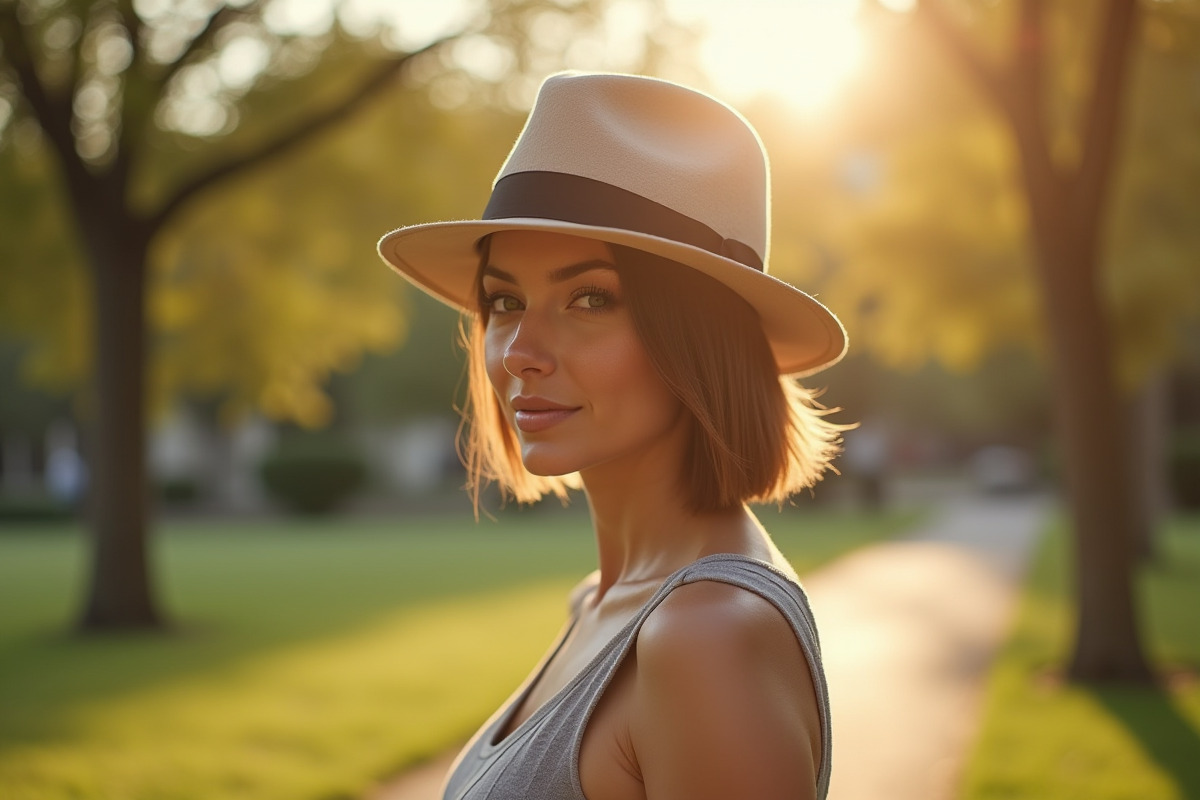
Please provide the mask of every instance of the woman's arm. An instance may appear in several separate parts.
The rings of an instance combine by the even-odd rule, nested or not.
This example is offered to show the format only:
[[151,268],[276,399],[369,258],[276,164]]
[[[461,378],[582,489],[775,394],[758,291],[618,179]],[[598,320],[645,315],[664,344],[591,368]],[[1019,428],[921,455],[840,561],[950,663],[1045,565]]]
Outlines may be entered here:
[[676,588],[648,618],[637,639],[631,739],[649,800],[661,800],[745,797],[794,800],[814,798],[821,749],[818,705],[807,662],[790,624],[770,602],[748,591],[720,582],[703,581]]

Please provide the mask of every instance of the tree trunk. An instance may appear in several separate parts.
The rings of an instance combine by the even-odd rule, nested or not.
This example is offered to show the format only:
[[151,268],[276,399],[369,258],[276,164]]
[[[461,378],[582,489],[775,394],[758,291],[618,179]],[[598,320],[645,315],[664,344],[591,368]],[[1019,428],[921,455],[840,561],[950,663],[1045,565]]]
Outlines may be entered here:
[[1170,415],[1167,374],[1163,372],[1156,372],[1128,399],[1127,412],[1130,422],[1130,463],[1136,489],[1136,555],[1143,562],[1154,562],[1160,556],[1156,532],[1162,524],[1169,508],[1167,454],[1170,425]]
[[1065,214],[1036,224],[1040,266],[1054,364],[1056,416],[1072,514],[1077,612],[1076,641],[1066,673],[1072,681],[1149,683],[1153,680],[1139,637],[1134,588],[1135,497],[1127,453],[1127,427],[1114,375],[1110,332],[1098,285],[1095,250],[1088,235],[1073,236]]
[[1119,156],[1120,120],[1129,49],[1136,26],[1136,0],[1109,0],[1104,10],[1091,98],[1081,134],[1082,153],[1078,164],[1067,168],[1055,163],[1047,142],[1042,7],[1036,0],[1026,0],[1019,6],[1027,43],[1014,64],[1011,83],[993,81],[1016,141],[1028,206],[1053,363],[1056,424],[1067,485],[1073,535],[1077,624],[1067,675],[1073,681],[1147,683],[1154,680],[1140,642],[1134,580],[1138,498],[1129,459],[1129,420],[1116,383],[1109,317],[1101,289],[1099,245],[1110,185]]
[[95,298],[95,336],[93,432],[91,438],[90,523],[93,554],[85,606],[79,624],[82,631],[161,627],[162,621],[155,604],[148,566],[147,464],[145,435],[146,293],[147,237],[116,210],[94,201],[82,228],[92,270]]

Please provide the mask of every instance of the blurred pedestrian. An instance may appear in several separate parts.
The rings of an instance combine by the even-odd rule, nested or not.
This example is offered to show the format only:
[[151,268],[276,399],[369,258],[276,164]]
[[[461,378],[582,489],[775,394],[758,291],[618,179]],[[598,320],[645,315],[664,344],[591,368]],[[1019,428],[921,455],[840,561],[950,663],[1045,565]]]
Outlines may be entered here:
[[522,503],[583,488],[595,528],[599,567],[569,595],[570,620],[541,665],[466,746],[448,777],[445,798],[821,798],[828,788],[831,741],[828,699],[815,625],[795,573],[746,505],[748,501],[777,501],[818,481],[836,452],[840,430],[794,379],[837,362],[846,346],[839,320],[810,296],[766,274],[769,199],[766,157],[757,134],[738,113],[704,93],[637,75],[562,74],[549,78],[495,184],[482,220],[415,225],[386,234],[378,245],[384,260],[416,285],[467,314],[469,399],[463,446],[472,490],[491,480]]
[[75,509],[81,504],[87,488],[88,478],[87,467],[85,461],[74,447],[65,445],[53,447],[47,457],[44,474],[44,480],[46,491],[55,502],[66,508]]
[[848,477],[854,481],[857,487],[858,500],[865,509],[876,512],[883,509],[885,502],[885,479],[889,458],[889,443],[887,430],[879,420],[868,418],[853,430],[846,433],[842,462]]

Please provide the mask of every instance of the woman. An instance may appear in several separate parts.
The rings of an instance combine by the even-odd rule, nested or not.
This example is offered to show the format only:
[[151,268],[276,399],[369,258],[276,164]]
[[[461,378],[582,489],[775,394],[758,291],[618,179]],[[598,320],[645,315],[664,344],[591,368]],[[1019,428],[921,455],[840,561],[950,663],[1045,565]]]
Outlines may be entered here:
[[667,82],[635,76],[562,74],[546,80],[524,130],[499,175],[482,220],[417,225],[388,233],[378,245],[384,260],[419,287],[468,313],[469,392],[465,453],[472,490],[491,479],[524,503],[580,485],[586,492],[598,546],[599,568],[572,592],[567,629],[529,679],[468,744],[450,773],[445,798],[589,798],[824,798],[829,779],[830,733],[827,695],[814,622],[794,573],[745,504],[751,500],[777,500],[817,481],[836,450],[838,427],[825,421],[803,389],[784,376],[810,373],[836,362],[845,351],[845,331],[817,301],[765,273],[769,203],[765,154],[755,132],[736,112],[703,94]]

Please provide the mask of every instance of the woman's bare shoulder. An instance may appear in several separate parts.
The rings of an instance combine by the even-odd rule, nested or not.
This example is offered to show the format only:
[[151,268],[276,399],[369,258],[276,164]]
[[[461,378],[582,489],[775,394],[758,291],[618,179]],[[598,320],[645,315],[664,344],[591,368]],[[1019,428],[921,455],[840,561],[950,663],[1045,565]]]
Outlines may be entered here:
[[[669,668],[676,662],[688,663],[695,657],[719,651],[729,659],[758,662],[764,655],[802,656],[795,634],[790,624],[773,603],[756,593],[721,581],[703,580],[676,587],[648,616],[638,636],[637,647],[639,659],[648,658]],[[784,657],[785,666],[793,666],[794,659]]]
[[631,733],[649,797],[811,797],[814,793],[820,755],[820,722],[818,703],[805,656],[789,622],[771,602],[748,590],[716,581],[700,581],[675,588],[648,617],[637,638]]

